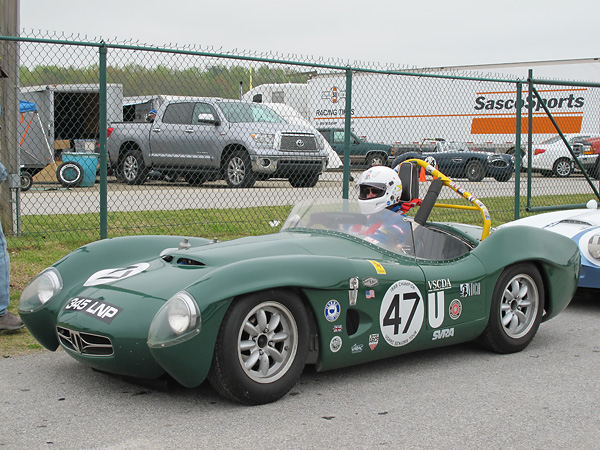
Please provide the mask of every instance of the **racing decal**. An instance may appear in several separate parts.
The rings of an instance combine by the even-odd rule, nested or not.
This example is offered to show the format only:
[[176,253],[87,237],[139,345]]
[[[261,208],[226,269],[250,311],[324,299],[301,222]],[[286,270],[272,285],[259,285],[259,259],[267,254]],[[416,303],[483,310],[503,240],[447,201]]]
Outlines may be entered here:
[[66,311],[78,311],[98,319],[108,324],[110,324],[113,320],[123,309],[98,299],[79,297],[75,297],[70,299],[64,309]]
[[342,345],[342,341],[341,337],[337,336],[335,336],[331,339],[330,344],[330,350],[334,353],[336,353],[341,349]]
[[365,292],[365,294],[367,299],[374,298],[375,298],[375,291],[373,290],[369,290]]
[[454,335],[454,328],[448,328],[450,329],[434,330],[432,340],[436,340],[451,337],[455,336]]
[[480,295],[481,291],[480,282],[472,282],[468,283],[461,283],[460,286],[460,297],[462,298]]
[[462,310],[462,304],[459,299],[454,299],[450,304],[449,309],[449,313],[451,318],[454,320],[458,319],[460,317]]
[[442,324],[444,320],[444,314],[445,296],[443,291],[438,292],[428,293],[428,320],[430,328],[439,328]]
[[380,325],[381,333],[388,344],[394,347],[398,347],[403,346],[411,342],[418,334],[422,326],[424,317],[424,304],[422,296],[416,285],[410,281],[406,280],[400,280],[393,284],[385,294],[380,307]]
[[433,280],[427,281],[428,287],[428,291],[435,291],[444,290],[452,288],[452,285],[449,279],[441,279],[437,280]]
[[337,300],[333,299],[326,304],[324,312],[326,320],[330,322],[336,321],[339,317],[341,310],[340,304]]
[[375,334],[371,334],[369,337],[369,346],[371,350],[374,350],[377,345],[378,345],[379,339],[379,334],[377,333]]
[[370,277],[362,280],[363,285],[366,287],[375,287],[379,284],[379,280],[375,278]]
[[353,344],[351,348],[351,353],[354,354],[362,352],[364,344]]
[[341,325],[334,325],[333,328],[333,332],[336,333],[341,333],[343,329],[343,326]]
[[373,265],[376,270],[377,273],[380,274],[386,274],[385,268],[378,262],[373,260],[369,260],[369,262]]
[[107,284],[137,275],[145,270],[149,267],[149,263],[138,263],[122,268],[112,268],[99,271],[90,276],[86,282],[84,282],[83,286],[93,286]]

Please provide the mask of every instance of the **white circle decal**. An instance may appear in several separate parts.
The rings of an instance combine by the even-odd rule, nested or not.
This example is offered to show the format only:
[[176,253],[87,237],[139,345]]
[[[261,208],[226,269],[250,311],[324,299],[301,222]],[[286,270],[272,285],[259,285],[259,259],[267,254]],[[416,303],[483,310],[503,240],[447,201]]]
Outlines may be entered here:
[[389,288],[384,297],[381,305],[380,314],[380,326],[383,337],[388,344],[394,347],[398,347],[403,346],[411,342],[418,334],[422,326],[424,315],[424,303],[420,292],[413,282],[406,280],[402,280],[396,282]]

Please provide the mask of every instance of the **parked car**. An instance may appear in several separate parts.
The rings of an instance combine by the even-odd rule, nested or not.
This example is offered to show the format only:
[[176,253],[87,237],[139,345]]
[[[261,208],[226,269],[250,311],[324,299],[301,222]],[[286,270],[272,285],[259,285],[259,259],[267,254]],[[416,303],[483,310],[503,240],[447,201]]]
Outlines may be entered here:
[[590,200],[585,209],[566,210],[544,213],[516,220],[502,225],[497,228],[503,228],[524,225],[549,230],[572,239],[578,245],[581,255],[581,268],[578,286],[584,288],[600,289],[600,211],[596,200]]
[[[361,140],[355,133],[350,132],[350,148],[349,150],[350,164],[369,167],[377,165],[387,165],[389,161],[392,148],[390,145],[365,141]],[[344,157],[345,135],[345,130],[340,128],[320,128],[318,129],[325,139],[343,160]]]
[[[532,171],[541,173],[544,176],[569,177],[575,170],[579,170],[579,166],[575,164],[573,157],[559,134],[538,144],[532,145],[532,162],[531,167]],[[598,157],[600,153],[600,137],[596,137],[587,135],[564,135],[583,168],[594,177],[598,177],[599,174],[597,169]],[[526,150],[524,149],[521,154],[522,158],[522,169],[526,171],[528,164]]]
[[422,158],[442,172],[453,178],[466,178],[470,181],[481,181],[487,176],[503,182],[510,180],[514,171],[514,157],[505,154],[470,150],[465,143],[446,141],[442,139],[437,139],[432,141],[428,140],[422,142],[419,150],[402,153],[393,160],[392,167],[396,167],[399,164],[409,159]]
[[191,185],[200,185],[206,181],[224,179],[230,187],[251,187],[257,179],[286,178],[293,187],[314,187],[327,164],[327,154],[316,134],[308,127],[289,123],[271,109],[259,104],[216,98],[166,99],[158,108],[155,120],[150,123],[126,122],[113,123],[108,130],[107,150],[111,169],[116,173],[118,179],[128,184],[143,184],[151,172],[159,172],[162,176],[174,179],[183,176]]
[[[167,374],[186,387],[199,386],[207,377],[212,386],[225,397],[246,404],[269,403],[282,397],[294,386],[306,363],[315,364],[318,372],[396,356],[414,351],[476,340],[500,354],[521,351],[531,342],[541,322],[551,319],[568,305],[576,289],[580,254],[573,240],[529,227],[510,227],[490,233],[490,217],[483,203],[421,160],[420,164],[438,178],[431,184],[414,219],[385,209],[379,217],[362,215],[356,202],[342,199],[309,201],[295,205],[280,232],[223,242],[179,236],[135,236],[100,240],[74,251],[37,276],[23,291],[18,306],[21,318],[35,339],[50,351],[62,347],[69,356],[100,371],[142,378],[157,378]],[[483,226],[427,222],[429,214],[442,187],[458,193],[482,213]],[[403,201],[419,197],[418,167],[407,163],[400,171]],[[372,239],[372,227],[392,213],[393,228],[403,245]],[[404,177],[406,166],[412,184]]]

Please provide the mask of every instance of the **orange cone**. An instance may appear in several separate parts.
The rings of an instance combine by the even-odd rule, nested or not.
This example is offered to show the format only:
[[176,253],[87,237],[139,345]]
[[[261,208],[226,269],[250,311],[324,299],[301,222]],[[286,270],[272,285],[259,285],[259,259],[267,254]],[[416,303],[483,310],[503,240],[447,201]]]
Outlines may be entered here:
[[422,167],[421,167],[419,179],[419,182],[423,182],[427,181],[426,176],[425,169]]

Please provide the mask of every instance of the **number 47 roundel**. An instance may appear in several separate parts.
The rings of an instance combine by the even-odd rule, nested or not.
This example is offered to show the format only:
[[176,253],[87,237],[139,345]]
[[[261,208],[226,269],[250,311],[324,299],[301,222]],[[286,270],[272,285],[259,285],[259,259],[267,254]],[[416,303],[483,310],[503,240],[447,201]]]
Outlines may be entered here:
[[397,347],[403,346],[411,342],[418,334],[422,326],[424,317],[424,302],[420,292],[414,283],[407,280],[402,280],[396,282],[389,288],[384,297],[381,304],[380,315],[380,326],[382,334],[387,343],[392,346]]

